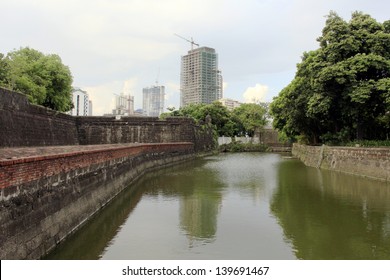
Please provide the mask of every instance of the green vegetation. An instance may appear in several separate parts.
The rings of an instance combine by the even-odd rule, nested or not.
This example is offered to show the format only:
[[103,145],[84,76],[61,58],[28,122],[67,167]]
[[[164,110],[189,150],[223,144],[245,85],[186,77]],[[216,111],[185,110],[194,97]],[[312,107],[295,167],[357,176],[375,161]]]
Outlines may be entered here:
[[233,141],[234,142],[232,142],[228,144],[223,144],[219,146],[219,151],[222,152],[265,152],[268,150],[268,146],[264,144],[245,143]]
[[380,23],[368,15],[360,12],[354,12],[350,21],[346,22],[334,12],[330,12],[322,32],[322,36],[317,39],[320,45],[319,49],[304,53],[301,62],[297,66],[297,72],[292,82],[279,93],[272,103],[270,109],[274,119],[274,127],[290,138],[313,144],[321,143],[334,144],[345,143],[356,140],[384,140],[389,139],[390,133],[390,20]]
[[356,140],[346,144],[346,146],[351,146],[368,147],[390,147],[390,140]]
[[172,112],[162,114],[161,118],[165,118],[168,116],[181,116],[193,118],[200,125],[207,123],[207,118],[211,118],[211,123],[215,130],[218,136],[228,136],[228,137],[244,135],[253,136],[256,130],[261,129],[266,123],[266,110],[263,106],[256,104],[243,104],[232,111],[230,111],[218,101],[211,104],[191,104],[178,110],[172,108],[168,109]]
[[0,86],[24,93],[28,96],[30,102],[34,104],[42,105],[49,108],[63,112],[68,111],[72,108],[71,88],[72,82],[72,76],[68,67],[63,64],[59,56],[54,54],[46,55],[36,50],[27,47],[7,53],[7,57],[0,53]]

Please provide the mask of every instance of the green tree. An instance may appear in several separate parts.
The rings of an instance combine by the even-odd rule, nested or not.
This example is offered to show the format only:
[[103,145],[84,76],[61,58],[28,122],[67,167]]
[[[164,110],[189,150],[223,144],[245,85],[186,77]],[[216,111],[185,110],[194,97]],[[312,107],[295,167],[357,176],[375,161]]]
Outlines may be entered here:
[[206,118],[209,117],[211,118],[211,122],[214,128],[218,135],[233,136],[233,129],[231,119],[231,115],[227,108],[223,106],[220,102],[216,101],[210,104],[190,104],[177,110],[170,110],[170,112],[164,114],[164,117],[169,116],[179,116],[190,117],[194,119],[197,123],[202,124],[206,123]]
[[69,111],[72,107],[71,91],[72,79],[71,73],[68,67],[64,65],[58,55],[46,55],[36,50],[27,47],[8,53],[5,60],[8,66],[5,76],[5,83],[10,89],[19,91],[28,95],[30,101],[34,104],[42,105],[58,111]]
[[237,108],[233,109],[232,116],[233,122],[237,123],[237,127],[241,128],[241,132],[250,136],[253,136],[256,130],[261,129],[267,123],[266,116],[266,109],[262,106],[258,104],[248,103],[246,104],[242,104]]
[[331,12],[328,17],[321,37],[317,38],[320,44],[320,49],[306,53],[302,57],[302,61],[297,67],[297,71],[294,79],[274,100],[271,106],[271,113],[274,117],[274,126],[290,137],[302,136],[312,143],[323,142],[343,142],[358,139],[384,139],[389,135],[390,89],[390,43],[389,22],[381,24],[368,15],[358,12],[353,13],[350,21],[346,22],[335,13]]
[[215,130],[219,136],[231,136],[246,134],[253,136],[255,130],[263,127],[266,123],[266,110],[263,106],[256,104],[243,104],[231,112],[219,102],[216,101],[210,104],[190,104],[182,108],[164,114],[164,117],[169,116],[181,116],[190,117],[200,124],[205,124],[207,116],[211,118],[211,122]]
[[8,64],[6,60],[4,55],[1,52],[0,55],[0,86],[6,86],[6,79],[8,71]]

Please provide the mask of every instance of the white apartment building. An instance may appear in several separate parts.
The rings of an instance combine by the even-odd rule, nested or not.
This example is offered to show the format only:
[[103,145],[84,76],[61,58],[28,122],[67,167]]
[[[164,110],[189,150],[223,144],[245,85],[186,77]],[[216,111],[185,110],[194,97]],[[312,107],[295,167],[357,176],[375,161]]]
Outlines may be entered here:
[[189,51],[187,55],[181,57],[181,95],[180,106],[183,107],[189,104],[203,104],[201,103],[209,104],[216,100],[220,100],[223,96],[222,77],[221,72],[218,68],[218,56],[213,48],[205,47],[202,47]]
[[89,97],[87,92],[78,88],[73,88],[72,92],[72,96],[73,108],[69,113],[73,116],[91,116],[92,114],[92,101],[89,100]]
[[236,108],[240,107],[240,106],[242,103],[238,101],[232,99],[226,98],[221,98],[223,99],[219,99],[219,102],[229,110],[232,111]]

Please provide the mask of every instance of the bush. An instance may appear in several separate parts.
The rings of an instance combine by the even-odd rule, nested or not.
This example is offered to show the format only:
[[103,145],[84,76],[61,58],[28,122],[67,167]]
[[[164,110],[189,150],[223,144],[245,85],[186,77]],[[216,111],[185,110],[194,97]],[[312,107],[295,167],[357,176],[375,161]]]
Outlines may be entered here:
[[265,152],[268,150],[268,146],[261,144],[244,143],[240,142],[232,142],[228,144],[224,144],[220,146],[219,147],[219,151],[222,152]]

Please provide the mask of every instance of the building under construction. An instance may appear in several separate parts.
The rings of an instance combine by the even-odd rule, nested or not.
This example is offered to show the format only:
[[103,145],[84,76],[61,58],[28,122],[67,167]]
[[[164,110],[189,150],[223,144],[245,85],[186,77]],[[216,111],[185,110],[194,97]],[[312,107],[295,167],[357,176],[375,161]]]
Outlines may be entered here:
[[112,115],[117,116],[126,116],[133,115],[134,113],[134,97],[129,95],[124,95],[122,92],[120,95],[116,95],[116,105],[115,109],[112,110]]
[[182,56],[181,63],[181,108],[189,104],[199,104],[203,103],[208,104],[223,97],[222,77],[221,73],[218,69],[218,56],[213,48],[205,47],[190,50],[187,55]]

